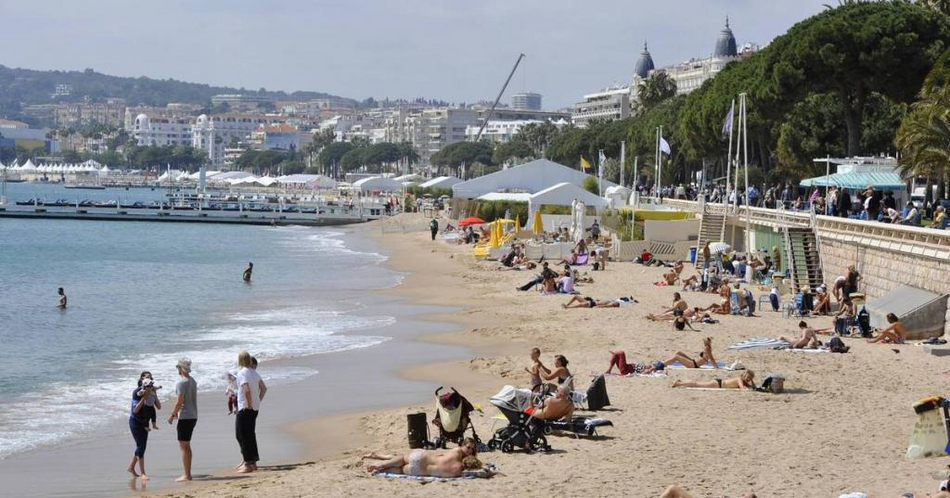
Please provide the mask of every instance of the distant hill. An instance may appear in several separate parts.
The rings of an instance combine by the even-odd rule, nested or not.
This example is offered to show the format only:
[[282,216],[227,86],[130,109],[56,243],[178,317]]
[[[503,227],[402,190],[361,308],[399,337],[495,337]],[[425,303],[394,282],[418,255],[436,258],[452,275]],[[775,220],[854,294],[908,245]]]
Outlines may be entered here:
[[[44,71],[7,67],[0,64],[0,108],[15,109],[20,105],[72,102],[82,101],[86,95],[95,102],[116,97],[125,99],[128,105],[140,105],[163,106],[170,102],[209,105],[212,96],[218,94],[241,94],[261,96],[281,100],[326,98],[333,96],[323,92],[302,91],[290,93],[279,91],[250,90],[184,82],[172,79],[159,80],[146,77],[122,77],[106,75],[90,69],[83,71]],[[52,97],[58,85],[68,85],[72,87],[70,95]]]

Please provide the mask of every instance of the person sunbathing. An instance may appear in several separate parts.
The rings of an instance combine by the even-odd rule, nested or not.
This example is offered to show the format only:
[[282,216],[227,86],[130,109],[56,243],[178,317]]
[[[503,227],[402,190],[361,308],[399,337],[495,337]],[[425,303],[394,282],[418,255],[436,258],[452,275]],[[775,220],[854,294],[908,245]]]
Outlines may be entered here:
[[677,261],[673,264],[672,268],[678,277],[680,276],[684,268],[684,263],[681,261]]
[[656,370],[654,365],[643,363],[627,363],[626,360],[625,353],[621,351],[614,352],[610,351],[611,356],[609,368],[604,374],[612,374],[614,367],[617,367],[619,375],[623,376],[635,374],[648,374],[653,372]]
[[701,288],[701,283],[698,275],[693,275],[686,279],[682,280],[683,285],[681,290],[683,291],[692,290],[696,290]]
[[[695,497],[679,485],[670,485],[658,498],[693,498]],[[756,494],[752,492],[747,492],[739,495],[739,498],[757,498]]]
[[817,294],[817,302],[813,310],[814,314],[826,315],[831,313],[830,296],[826,286],[821,285]]
[[654,321],[663,321],[672,320],[678,316],[683,316],[689,307],[687,303],[682,298],[679,292],[675,292],[673,295],[673,302],[671,307],[663,307],[664,312],[659,314],[650,314],[645,317]]
[[745,370],[739,377],[735,377],[724,379],[715,379],[708,381],[690,381],[676,380],[671,387],[689,387],[715,389],[728,389],[751,390],[755,390],[754,377],[754,372],[750,370]]
[[670,270],[672,271],[667,272],[662,275],[664,280],[656,283],[656,285],[663,285],[665,280],[665,285],[673,286],[679,278],[677,272]]
[[701,309],[701,311],[706,312],[713,312],[711,313],[726,315],[731,314],[731,297],[727,297],[720,303],[715,303],[711,305],[706,308]]
[[539,420],[555,420],[568,419],[573,415],[574,407],[572,400],[570,398],[570,389],[566,386],[562,385],[556,389],[553,396],[546,397],[539,408],[530,407],[527,411],[528,414]]
[[716,369],[720,368],[713,354],[711,344],[711,337],[707,337],[703,339],[703,351],[698,354],[698,359],[694,359],[685,353],[678,351],[670,358],[662,362],[663,368],[675,363],[679,363],[686,368],[698,368],[708,364]]
[[893,344],[904,344],[906,339],[906,328],[904,325],[894,313],[888,313],[886,317],[888,322],[890,325],[886,328],[879,331],[879,334],[876,338],[867,340],[868,343],[878,343],[882,341]]
[[476,457],[477,450],[475,441],[471,438],[465,438],[459,447],[449,450],[430,450],[416,449],[405,455],[390,455],[371,453],[363,456],[363,460],[380,460],[380,462],[366,465],[367,471],[374,474],[382,472],[415,476],[425,476],[451,478],[462,476],[463,470],[478,470],[482,466]]
[[820,346],[820,342],[817,337],[817,331],[809,327],[805,321],[800,321],[799,324],[802,334],[800,338],[796,340],[789,339],[783,336],[778,338],[780,340],[789,343],[791,349],[814,349]]
[[[682,331],[686,328],[688,328],[692,331],[698,331],[691,326],[690,319],[685,316],[680,316],[673,319],[671,323],[672,328],[677,331]],[[692,311],[691,309],[687,312]]]
[[541,288],[540,293],[543,295],[553,295],[558,294],[557,281],[553,275],[549,275],[544,278],[541,284]]
[[579,271],[574,270],[574,279],[575,283],[594,283],[593,277],[587,274],[581,275]]
[[618,308],[624,305],[629,304],[638,303],[632,296],[628,297],[623,297],[612,300],[597,300],[591,297],[577,296],[573,296],[569,302],[561,305],[564,309],[587,308]]

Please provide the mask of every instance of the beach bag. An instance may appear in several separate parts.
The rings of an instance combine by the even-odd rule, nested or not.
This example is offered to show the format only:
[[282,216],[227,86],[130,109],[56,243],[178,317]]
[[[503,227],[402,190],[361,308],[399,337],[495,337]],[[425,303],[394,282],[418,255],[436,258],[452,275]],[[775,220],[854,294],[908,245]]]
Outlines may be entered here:
[[598,262],[594,262],[592,267],[593,271],[598,271],[600,268],[600,263]]
[[596,411],[610,405],[609,397],[608,397],[604,375],[598,375],[593,380],[587,391],[587,398],[588,410],[592,411]]
[[778,312],[780,310],[780,306],[779,297],[777,294],[770,294],[769,296],[769,300],[771,305],[774,312]]
[[912,406],[918,418],[911,436],[906,454],[907,459],[918,459],[945,456],[948,452],[948,421],[950,417],[946,400],[941,395],[923,399]]
[[746,302],[747,306],[746,311],[746,316],[753,316],[756,308],[756,303],[753,296],[751,292],[747,291],[746,296]]
[[763,392],[770,392],[774,394],[778,394],[784,392],[784,382],[785,378],[782,374],[770,373],[764,380],[759,390]]
[[844,335],[848,334],[849,330],[848,322],[849,320],[845,318],[836,318],[834,327],[835,329],[835,333],[839,335]]
[[407,414],[408,436],[409,447],[412,449],[424,448],[428,446],[428,424],[425,412]]
[[828,343],[829,350],[834,353],[847,353],[850,348],[838,337],[833,337]]

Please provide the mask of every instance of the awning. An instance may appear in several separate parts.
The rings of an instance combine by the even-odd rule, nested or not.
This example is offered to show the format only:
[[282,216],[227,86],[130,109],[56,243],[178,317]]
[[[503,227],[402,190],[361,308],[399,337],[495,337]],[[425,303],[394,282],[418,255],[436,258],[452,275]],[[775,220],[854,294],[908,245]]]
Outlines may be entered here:
[[800,182],[800,186],[805,187],[836,187],[852,189],[864,189],[870,185],[879,190],[905,190],[906,184],[899,174],[895,172],[861,172],[853,171],[845,173],[837,173],[825,176],[806,179]]

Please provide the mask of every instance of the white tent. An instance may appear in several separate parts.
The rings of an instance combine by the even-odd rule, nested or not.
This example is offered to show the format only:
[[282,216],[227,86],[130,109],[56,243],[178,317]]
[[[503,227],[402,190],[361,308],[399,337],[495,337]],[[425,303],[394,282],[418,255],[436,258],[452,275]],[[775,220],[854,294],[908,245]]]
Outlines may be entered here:
[[276,178],[265,176],[255,180],[254,183],[267,187],[277,183],[278,180]]
[[404,175],[393,178],[401,184],[409,186],[418,184],[420,182],[425,179],[421,175],[415,174],[408,174]]
[[385,192],[401,191],[402,186],[399,182],[391,178],[387,178],[376,176],[372,177],[364,178],[353,183],[352,186],[366,192],[378,191]]
[[598,209],[603,209],[609,206],[609,202],[605,199],[600,197],[582,188],[570,183],[560,183],[551,187],[531,195],[528,201],[529,207],[528,220],[533,219],[534,213],[543,205],[574,206],[578,201],[587,206],[592,206]]
[[32,163],[31,159],[28,159],[26,163],[20,167],[21,170],[36,171],[37,167]]
[[[454,193],[453,197],[469,199],[478,197],[487,193],[508,190],[522,191],[532,193],[536,193],[560,183],[568,183],[581,187],[586,179],[591,176],[581,171],[544,159],[538,159],[527,163],[456,184],[452,188]],[[605,187],[616,185],[606,180],[603,183]]]
[[419,187],[426,188],[439,188],[448,189],[459,183],[464,182],[461,179],[450,176],[441,176],[429,180],[420,184]]
[[290,185],[304,185],[319,188],[336,188],[337,182],[330,178],[324,175],[308,174],[294,174],[278,177],[277,179],[281,184]]
[[511,193],[491,192],[477,198],[478,200],[487,201],[497,201],[520,202],[529,202],[532,194],[524,193]]

